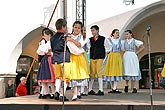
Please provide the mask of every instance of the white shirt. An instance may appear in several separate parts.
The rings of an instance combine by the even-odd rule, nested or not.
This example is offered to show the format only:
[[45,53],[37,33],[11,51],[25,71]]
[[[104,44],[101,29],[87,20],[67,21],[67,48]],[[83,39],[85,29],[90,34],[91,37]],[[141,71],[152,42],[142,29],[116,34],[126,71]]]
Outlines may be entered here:
[[125,51],[124,46],[124,42],[127,41],[129,45],[134,39],[135,41],[135,46],[139,48],[139,46],[143,45],[143,42],[139,40],[137,40],[133,38],[129,39],[123,40],[121,40],[122,48],[123,51]]
[[[110,49],[109,48],[108,46],[109,46],[108,42],[109,44],[109,40],[106,38],[105,37],[104,44],[105,50],[106,52]],[[88,37],[87,44],[87,49],[89,53],[91,47],[90,40]]]
[[[73,34],[71,37],[72,38],[77,41],[77,39],[78,39],[78,42],[81,44],[81,47],[78,47],[73,42],[70,41],[67,42],[67,45],[71,53],[75,55],[80,55],[81,54],[84,53],[84,49],[82,48],[86,44],[86,40],[83,39],[83,36],[81,34],[79,34],[80,35],[74,36]],[[80,37],[78,38],[78,37]],[[80,38],[80,39],[79,39]]]
[[37,54],[40,55],[45,55],[51,48],[50,41],[47,41],[47,43],[45,43],[45,40],[41,40],[43,41],[39,42],[39,46],[37,50]]
[[105,45],[105,48],[107,53],[112,51],[113,44],[108,40],[111,39],[111,40],[114,44],[118,44],[120,39],[120,37],[116,39],[115,39],[112,37],[108,38],[107,39],[104,45]]

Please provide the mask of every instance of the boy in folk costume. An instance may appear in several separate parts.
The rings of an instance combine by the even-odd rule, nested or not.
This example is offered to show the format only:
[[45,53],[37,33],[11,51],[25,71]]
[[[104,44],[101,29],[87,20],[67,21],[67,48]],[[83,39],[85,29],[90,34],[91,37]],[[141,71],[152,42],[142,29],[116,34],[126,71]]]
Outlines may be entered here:
[[[99,34],[99,27],[96,25],[94,25],[90,28],[92,33],[93,37],[89,38],[88,42],[87,43],[87,47],[89,51],[90,49],[90,78],[91,80],[89,82],[89,90],[88,95],[104,95],[103,88],[102,69],[103,61],[105,57],[105,47],[104,45],[106,41],[105,37],[104,37],[100,35]],[[97,76],[99,85],[99,90],[96,94],[93,90],[93,88],[92,88],[95,77],[96,76]]]
[[87,79],[89,78],[89,74],[87,69],[87,65],[85,59],[83,55],[84,51],[83,47],[86,42],[83,38],[82,33],[81,35],[81,31],[83,27],[83,26],[82,22],[78,21],[75,21],[73,24],[73,32],[71,36],[69,37],[67,37],[67,45],[69,49],[71,54],[70,55],[71,66],[70,83],[73,89],[73,94],[72,101],[76,101],[78,99],[76,98],[81,98],[80,90],[81,86],[85,86],[83,85],[85,84]]
[[[39,46],[37,50],[38,58],[38,62],[40,62],[39,70],[38,71],[37,76],[37,80],[40,84],[41,83],[42,88],[40,94],[39,98],[45,99],[46,98],[54,98],[54,94],[55,88],[54,86],[55,78],[54,70],[51,59],[51,54],[50,50],[51,50],[50,42],[50,38],[53,34],[53,32],[48,28],[44,28],[42,31],[42,38],[39,43]],[[50,84],[51,89],[52,93],[53,94],[48,94],[48,84]]]
[[106,42],[106,46],[108,57],[105,65],[104,74],[106,76],[106,80],[111,82],[112,91],[107,92],[109,93],[120,93],[122,92],[117,89],[117,82],[121,80],[122,80],[123,73],[122,72],[122,59],[120,54],[121,48],[121,41],[119,37],[119,31],[118,29],[114,29],[112,32],[111,37],[108,38],[109,42]]
[[129,80],[132,80],[133,82],[133,89],[132,93],[137,93],[136,81],[140,80],[141,78],[141,74],[140,70],[138,57],[137,55],[144,49],[143,42],[139,40],[137,40],[133,38],[134,36],[132,31],[131,30],[127,30],[126,32],[125,30],[125,40],[122,41],[122,49],[124,50],[123,61],[123,73],[124,77],[123,75],[124,80],[126,80],[126,85],[124,91],[127,93],[128,92]]
[[[52,62],[54,64],[54,68],[56,72],[56,79],[55,84],[56,88],[55,93],[55,100],[58,100],[63,101],[63,93],[61,90],[60,92],[62,78],[63,62],[64,52],[65,38],[64,34],[66,30],[67,26],[66,28],[67,22],[63,19],[58,19],[55,24],[57,31],[57,33],[50,39],[51,43],[51,48],[53,53]],[[65,92],[68,84],[70,72],[70,53],[68,47],[66,47],[65,58],[64,67],[64,94],[65,96]],[[69,101],[69,99],[67,99],[64,95],[64,101]]]

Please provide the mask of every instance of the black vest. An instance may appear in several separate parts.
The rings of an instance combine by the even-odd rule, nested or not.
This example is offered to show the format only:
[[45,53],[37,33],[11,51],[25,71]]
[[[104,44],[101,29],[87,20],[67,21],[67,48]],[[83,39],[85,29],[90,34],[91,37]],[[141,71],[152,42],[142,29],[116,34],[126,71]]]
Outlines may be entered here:
[[90,43],[91,45],[90,52],[90,59],[104,59],[105,57],[105,50],[104,43],[105,37],[99,35],[97,40],[95,42],[92,36],[90,39]]
[[[63,56],[64,58],[64,47],[65,43],[64,38],[64,33],[57,32],[54,36],[52,36],[50,40],[51,44],[51,48],[53,53],[52,62],[53,64],[57,63],[60,64],[58,63],[63,63],[63,58],[64,60]],[[70,62],[70,54],[69,49],[66,45],[65,60],[65,62]]]

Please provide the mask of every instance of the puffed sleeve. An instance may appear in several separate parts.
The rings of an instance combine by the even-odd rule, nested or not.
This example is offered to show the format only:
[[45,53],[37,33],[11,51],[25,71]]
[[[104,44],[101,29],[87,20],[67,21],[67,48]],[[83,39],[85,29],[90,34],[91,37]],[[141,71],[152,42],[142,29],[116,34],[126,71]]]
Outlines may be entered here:
[[111,38],[105,38],[104,43],[104,45],[106,53],[110,52],[112,49],[112,45],[109,40]]
[[46,44],[47,44],[47,48],[50,50],[51,49],[51,45],[49,40]]
[[121,40],[121,49],[123,52],[124,50],[125,52],[124,45],[125,40]]
[[135,40],[135,45],[138,47],[144,44],[143,43],[143,42],[139,40]]
[[82,38],[81,40],[82,36],[79,41],[77,41],[81,43],[81,47],[80,47],[77,47],[73,42],[69,41],[68,40],[67,45],[71,53],[75,55],[79,55],[83,53],[84,53],[84,49],[82,47],[83,46],[85,45],[85,40],[84,42]]
[[77,42],[80,42],[82,48],[85,44],[86,44],[87,40],[84,40],[82,34],[81,37],[79,41]]
[[90,43],[90,39],[88,37],[87,42],[87,47],[88,53],[90,50],[91,44]]
[[42,40],[39,45],[39,46],[37,50],[37,54],[42,55],[44,54],[42,53],[47,53],[49,49],[48,48],[47,42],[46,44],[44,40]]

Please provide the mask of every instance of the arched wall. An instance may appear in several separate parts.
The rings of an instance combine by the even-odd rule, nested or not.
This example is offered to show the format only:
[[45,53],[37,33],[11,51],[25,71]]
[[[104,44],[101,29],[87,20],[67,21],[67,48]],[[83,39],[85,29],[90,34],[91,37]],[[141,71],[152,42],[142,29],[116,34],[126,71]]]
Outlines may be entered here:
[[139,11],[134,14],[128,21],[124,26],[121,31],[122,35],[122,38],[124,38],[124,31],[128,29],[132,29],[135,35],[136,39],[142,40],[144,42],[145,50],[141,53],[139,55],[139,59],[146,54],[148,54],[148,50],[147,39],[146,30],[147,26],[151,26],[152,27],[150,32],[151,38],[150,37],[151,47],[151,53],[158,52],[164,52],[165,50],[163,47],[163,43],[165,42],[165,37],[164,39],[165,34],[165,30],[164,32],[165,26],[165,1],[159,1],[161,2],[154,3],[146,7],[145,7]]

